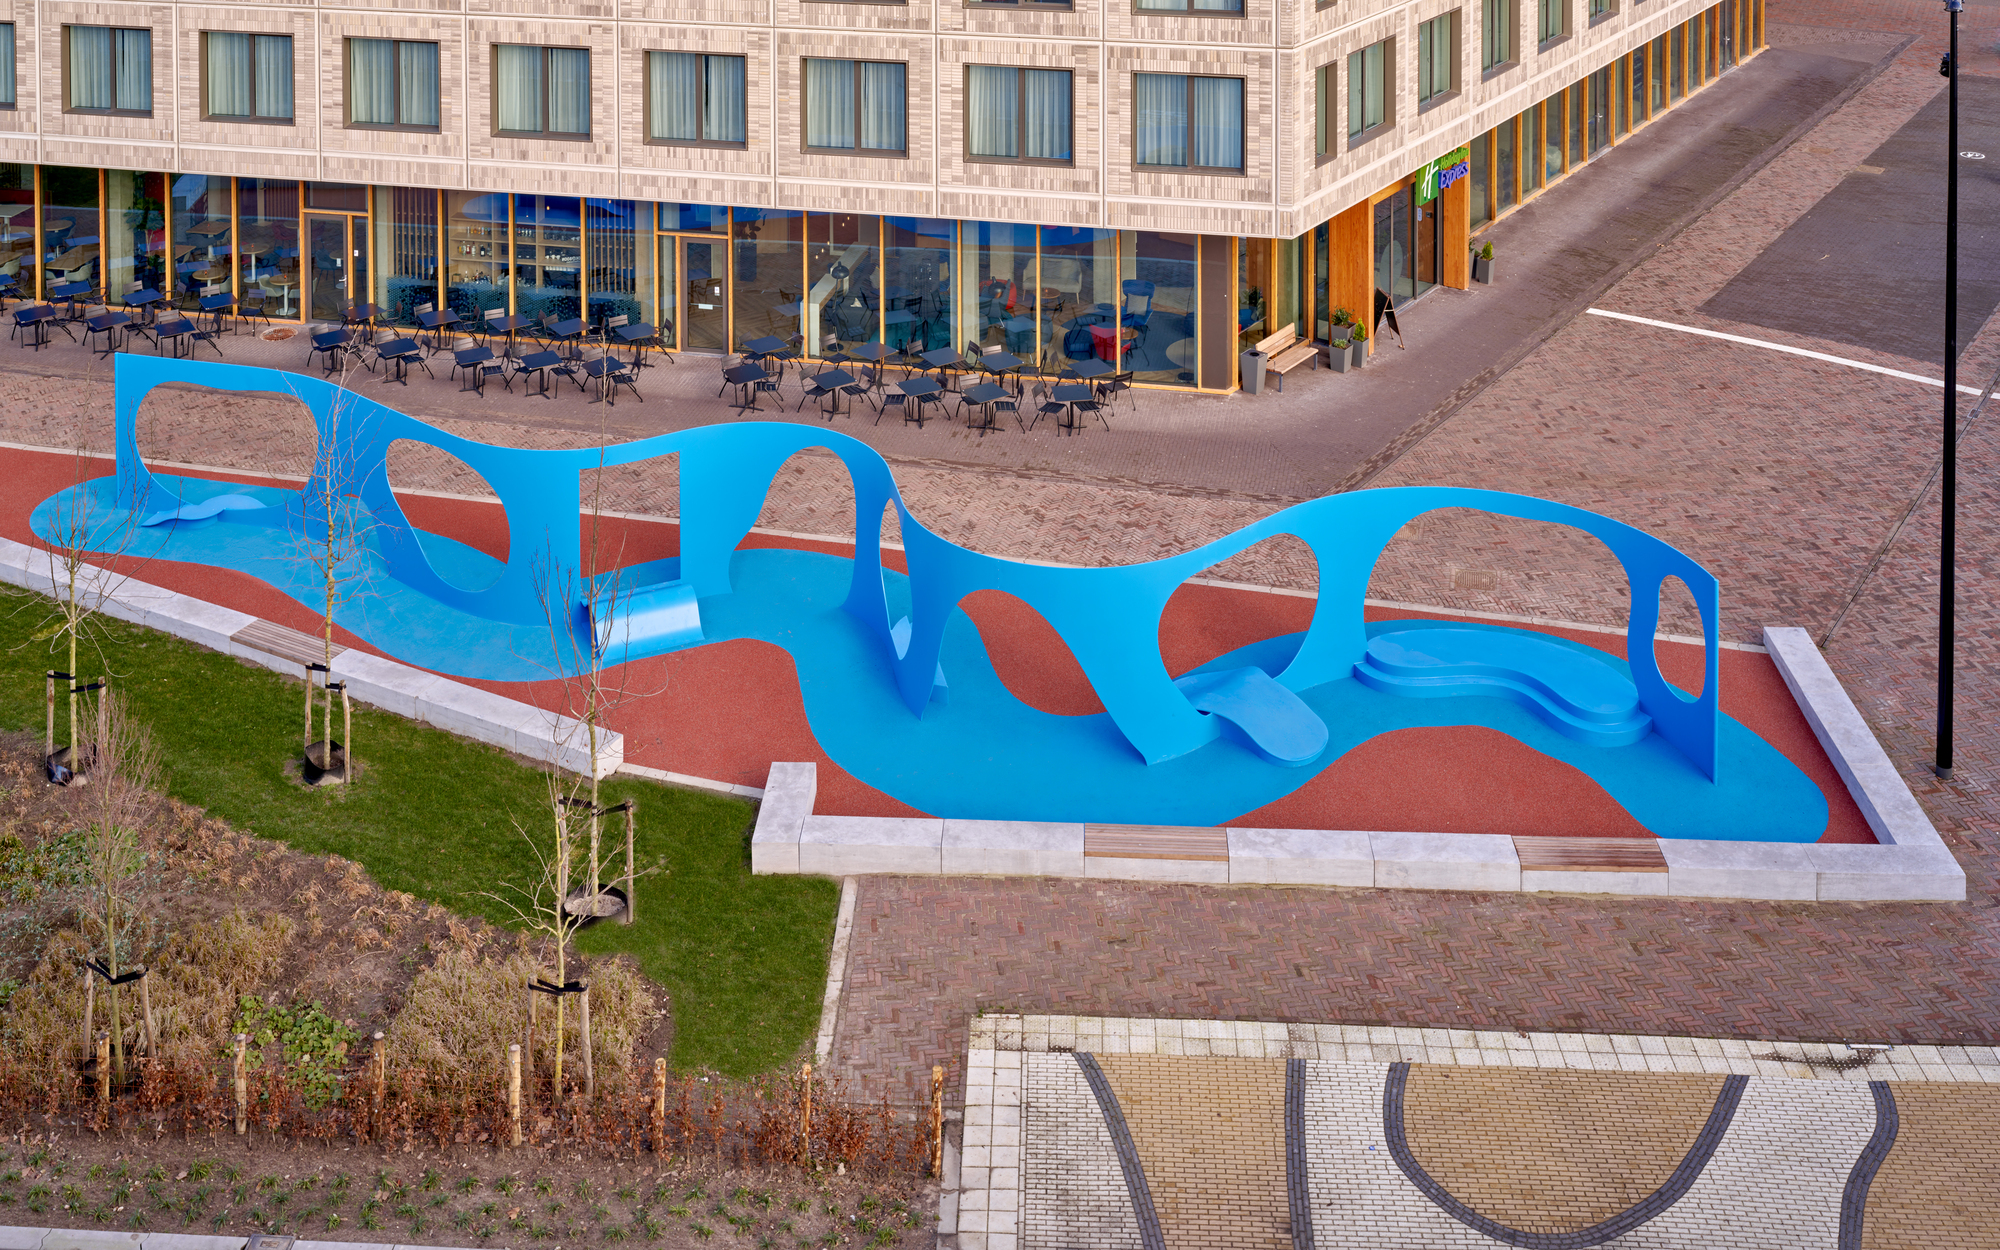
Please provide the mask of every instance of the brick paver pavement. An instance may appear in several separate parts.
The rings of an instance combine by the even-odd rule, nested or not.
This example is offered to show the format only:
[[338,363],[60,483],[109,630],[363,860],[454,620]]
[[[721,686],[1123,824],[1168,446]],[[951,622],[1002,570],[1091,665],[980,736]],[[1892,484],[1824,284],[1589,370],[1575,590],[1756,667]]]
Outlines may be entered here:
[[[1867,571],[1932,472],[1939,394],[1935,389],[1771,352],[1581,316],[1377,477],[1375,485],[1472,484],[1546,495],[1616,515],[1682,546],[1723,579],[1725,635],[1750,639],[1764,623],[1802,625],[1821,635],[1841,618],[1827,655],[1967,870],[1970,901],[1963,905],[1818,905],[1287,889],[1228,890],[1107,882],[863,879],[835,1058],[869,1085],[903,1097],[913,1074],[963,1046],[965,1018],[976,1009],[1722,1035],[1789,1039],[1992,1040],[2000,1036],[2000,984],[1985,973],[1996,955],[1996,806],[1991,785],[2000,742],[2000,633],[1993,621],[2000,498],[1995,421],[1984,420],[1963,441],[1958,781],[1945,785],[1929,775],[1937,502],[1927,495],[1872,574]],[[1698,306],[1943,87],[1935,69],[1943,19],[1929,5],[1850,8],[1852,26],[1918,31],[1921,36],[1845,105],[1596,301],[1600,306],[1930,372],[1916,363],[1702,317]],[[1396,599],[1619,623],[1624,580],[1589,543],[1560,530],[1482,517],[1435,516],[1397,540],[1377,572],[1373,593]],[[1991,323],[1966,352],[1963,377],[1985,382],[2000,361],[2000,334]],[[1836,21],[1831,10],[1772,3],[1773,30],[1824,40],[1842,36],[1779,24]],[[1967,47],[1990,49],[1996,6],[1968,4]]]

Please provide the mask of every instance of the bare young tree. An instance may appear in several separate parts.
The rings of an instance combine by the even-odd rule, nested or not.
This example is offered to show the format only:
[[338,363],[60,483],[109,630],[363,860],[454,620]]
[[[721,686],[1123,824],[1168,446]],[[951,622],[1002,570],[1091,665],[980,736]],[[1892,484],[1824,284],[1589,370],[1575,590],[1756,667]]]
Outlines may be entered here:
[[[86,805],[85,867],[88,880],[88,907],[81,912],[86,930],[92,934],[98,955],[89,967],[107,984],[113,1073],[122,1082],[129,1062],[120,992],[126,983],[145,976],[146,969],[130,967],[138,934],[145,924],[142,874],[149,861],[148,832],[160,801],[161,779],[160,751],[146,726],[131,718],[123,701],[107,691],[99,695],[104,727]],[[149,1014],[143,1019],[150,1052],[156,1032]]]
[[[98,500],[89,486],[95,459],[81,436],[73,450],[73,486],[46,505],[44,532],[53,603],[42,626],[33,633],[32,640],[46,642],[64,668],[49,675],[50,701],[46,766],[50,781],[65,784],[88,777],[93,749],[82,742],[78,698],[88,692],[79,671],[87,652],[94,652],[102,662],[100,625],[103,608],[125,579],[114,568],[135,539],[139,519],[135,512]],[[63,681],[67,727],[66,746],[55,747],[55,681]]]

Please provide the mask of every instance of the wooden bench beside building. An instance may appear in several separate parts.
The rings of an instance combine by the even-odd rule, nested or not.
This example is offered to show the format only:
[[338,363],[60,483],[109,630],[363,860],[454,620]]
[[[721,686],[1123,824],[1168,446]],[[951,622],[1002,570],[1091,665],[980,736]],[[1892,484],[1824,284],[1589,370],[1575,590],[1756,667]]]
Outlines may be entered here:
[[1308,363],[1316,370],[1321,350],[1320,345],[1310,342],[1300,342],[1296,327],[1289,325],[1257,343],[1255,350],[1266,353],[1268,358],[1265,368],[1267,376],[1276,375],[1278,391],[1282,392],[1285,374]]

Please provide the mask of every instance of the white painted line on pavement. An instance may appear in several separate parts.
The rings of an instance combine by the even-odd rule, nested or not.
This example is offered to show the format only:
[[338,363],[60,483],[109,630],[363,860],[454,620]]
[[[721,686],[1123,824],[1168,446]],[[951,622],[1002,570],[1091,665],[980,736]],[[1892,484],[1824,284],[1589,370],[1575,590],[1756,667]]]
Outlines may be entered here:
[[[1945,385],[1942,380],[1873,364],[1768,341],[1688,326],[1597,308],[1587,308],[1588,314],[1766,349],[1836,364],[1941,388]],[[1983,393],[1978,387],[1961,384],[1956,387],[1959,393],[1977,395]]]

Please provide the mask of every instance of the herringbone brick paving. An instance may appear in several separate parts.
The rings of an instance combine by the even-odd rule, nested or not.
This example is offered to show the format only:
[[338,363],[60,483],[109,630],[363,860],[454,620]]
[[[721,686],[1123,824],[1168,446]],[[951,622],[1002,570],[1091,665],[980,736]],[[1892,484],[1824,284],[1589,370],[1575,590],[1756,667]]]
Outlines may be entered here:
[[[2000,534],[2000,436],[1989,418],[1962,442],[1958,780],[1947,785],[1930,776],[1937,500],[1929,494],[1871,577],[1862,576],[1935,464],[1938,391],[1801,359],[1583,316],[1571,323],[1380,476],[1375,484],[1463,484],[1539,493],[1613,514],[1681,545],[1723,580],[1725,636],[1750,639],[1763,624],[1803,625],[1820,637],[1853,601],[1827,656],[1969,874],[1966,905],[1823,905],[1292,889],[1232,890],[1116,882],[863,879],[835,1059],[868,1087],[908,1098],[932,1059],[963,1047],[965,1019],[979,1008],[1097,1015],[1207,1017],[1807,1039],[1982,1042],[2000,1039],[2000,984],[1985,973],[2000,950],[1995,918],[1999,818],[1991,786],[2000,751],[2000,633],[1994,549]],[[1700,317],[1697,306],[1935,93],[1943,17],[1928,5],[1810,6],[1775,2],[1770,21],[1916,32],[1920,37],[1848,103],[1598,300],[1600,306],[1853,356],[1866,353]],[[1617,623],[1625,582],[1587,544],[1562,533],[1495,520],[1434,517],[1393,544],[1372,589],[1383,597]],[[1991,322],[1965,353],[1962,378],[1983,383],[2000,360],[2000,333]],[[1966,48],[1991,49],[1995,5],[1968,5]]]

